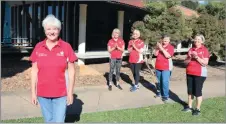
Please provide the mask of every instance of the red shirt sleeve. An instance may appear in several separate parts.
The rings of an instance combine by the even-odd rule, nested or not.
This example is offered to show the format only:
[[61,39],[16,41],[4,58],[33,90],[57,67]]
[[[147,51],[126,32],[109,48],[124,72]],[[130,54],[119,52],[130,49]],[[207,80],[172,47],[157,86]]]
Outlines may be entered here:
[[137,46],[138,49],[144,48],[144,42],[142,40]]
[[36,44],[35,48],[34,48],[30,57],[31,58],[29,58],[32,63],[37,62],[37,56],[38,58],[37,54],[38,56],[38,51],[37,51],[40,45],[40,43],[39,43],[37,44]]
[[128,44],[128,48],[129,50],[132,46],[132,42],[131,44],[132,40],[130,40]]
[[111,43],[111,40],[109,40],[107,46],[111,48],[113,47]]
[[204,52],[203,50],[204,54],[203,52],[203,58],[210,58],[210,56],[209,52],[207,48],[205,48]]
[[68,44],[68,49],[67,47],[68,52],[68,56],[66,57],[68,57],[68,61],[72,63],[76,61],[78,59],[75,53],[70,44]]
[[168,52],[169,52],[170,56],[172,57],[174,54],[174,46],[171,45]]

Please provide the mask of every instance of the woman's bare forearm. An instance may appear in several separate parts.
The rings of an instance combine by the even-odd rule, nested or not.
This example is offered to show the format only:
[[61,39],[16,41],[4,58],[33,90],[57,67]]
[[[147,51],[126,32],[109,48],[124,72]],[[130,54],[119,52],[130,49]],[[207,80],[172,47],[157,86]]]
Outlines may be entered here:
[[132,50],[132,47],[130,48],[128,48],[128,49],[129,54]]
[[134,47],[133,47],[137,52],[142,53],[144,51],[140,49],[138,49],[134,44]]
[[118,51],[119,50],[123,52],[124,52],[124,47],[125,49],[124,45],[122,48],[118,47]]
[[75,67],[74,63],[70,63],[69,61],[68,66],[68,74],[69,78],[68,91],[69,94],[73,94],[74,90],[75,76]]
[[208,59],[207,58],[203,58],[203,59],[199,57],[196,58],[197,62],[198,62],[203,66],[207,66],[208,64]]
[[154,49],[154,52],[153,52],[155,56],[157,56],[159,52],[159,50],[158,49]]
[[38,76],[37,78],[38,72],[37,63],[33,63],[32,65],[31,74],[31,90],[32,94],[36,94],[36,86],[37,80]]
[[170,58],[172,56],[164,49],[162,49],[162,51],[164,55],[166,58]]
[[109,53],[113,51],[115,48],[115,47],[112,48],[108,47],[108,51]]

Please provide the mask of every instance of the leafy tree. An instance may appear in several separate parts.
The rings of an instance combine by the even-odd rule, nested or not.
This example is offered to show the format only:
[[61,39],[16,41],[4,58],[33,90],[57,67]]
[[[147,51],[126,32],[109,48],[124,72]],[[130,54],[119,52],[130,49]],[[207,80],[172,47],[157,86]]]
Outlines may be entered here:
[[154,16],[158,16],[162,14],[162,12],[166,11],[167,9],[167,7],[165,3],[161,1],[149,1],[145,6],[145,7],[150,13],[150,15]]
[[[172,4],[171,3],[166,1],[167,2],[149,2],[147,6],[145,6],[150,8],[147,10],[153,10],[158,12],[156,13],[151,13],[145,16],[143,22],[141,22],[139,21],[134,23],[132,30],[136,28],[140,30],[143,34],[142,38],[151,45],[154,46],[159,39],[162,34],[169,34],[167,35],[171,36],[171,41],[174,42],[175,45],[177,41],[179,41],[184,40],[190,38],[192,34],[192,28],[191,28],[187,25],[190,24],[185,18],[183,14],[179,11],[176,9],[166,9],[164,8],[167,7],[167,4]],[[155,6],[159,4],[163,6],[164,7],[161,7]],[[159,10],[166,10],[162,12],[161,11],[161,15]],[[159,8],[163,8],[165,9],[161,9]],[[169,8],[170,6],[168,5],[168,6]]]
[[205,44],[208,48],[210,52],[220,56],[222,57],[225,55],[220,54],[220,52],[222,49],[222,44],[224,44],[224,41],[226,37],[226,31],[224,27],[224,21],[220,21],[215,17],[211,15],[205,14],[203,15],[202,15],[198,18],[196,23],[195,26],[194,30],[194,34],[203,34],[205,38],[206,39]]
[[206,6],[207,5],[199,5],[198,9],[197,7],[197,12],[201,14],[206,14],[207,13]]
[[224,1],[225,2],[221,1],[211,1],[206,5],[200,5],[197,9],[198,12],[204,14],[202,13],[207,13],[218,18],[218,19],[222,20],[226,18],[226,11],[225,6],[226,8],[226,2]]
[[141,30],[141,36],[143,40],[151,46],[155,46],[156,42],[159,41],[161,34],[167,34],[171,36],[171,40],[174,44],[180,41],[191,40],[194,35],[199,34],[203,34],[206,39],[205,44],[208,48],[210,52],[220,56],[223,58],[225,57],[225,48],[224,41],[226,38],[225,20],[224,14],[221,13],[226,13],[222,6],[226,5],[213,2],[210,2],[206,5],[200,5],[198,9],[197,9],[200,13],[198,18],[194,17],[190,18],[185,17],[178,9],[172,9],[172,5],[178,5],[179,2],[169,0],[171,1],[152,1],[148,2],[146,8],[150,13],[146,15],[142,21],[138,21],[133,24],[132,30],[137,29]]
[[181,4],[182,5],[186,7],[191,9],[196,10],[199,5],[198,1],[194,0],[196,1],[192,0],[188,0],[190,1],[182,1]]
[[181,1],[177,0],[168,0],[163,2],[167,3],[166,4],[167,8],[170,8],[176,5],[180,5],[181,3]]

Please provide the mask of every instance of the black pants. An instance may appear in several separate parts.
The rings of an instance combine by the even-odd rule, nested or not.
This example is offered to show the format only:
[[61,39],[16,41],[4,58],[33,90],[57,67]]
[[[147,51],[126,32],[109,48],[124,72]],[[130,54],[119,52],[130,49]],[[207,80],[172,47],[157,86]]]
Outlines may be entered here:
[[113,75],[115,69],[116,71],[116,81],[119,81],[120,77],[120,72],[122,61],[121,59],[110,59],[110,69],[109,78],[109,82],[112,82],[112,77]]
[[131,65],[131,71],[132,71],[135,82],[135,85],[138,85],[140,78],[140,72],[142,64],[140,63],[131,63],[130,67]]
[[193,75],[188,75],[187,73],[187,89],[188,95],[193,95],[197,97],[202,96],[202,92],[203,84],[206,79],[206,77],[197,76]]

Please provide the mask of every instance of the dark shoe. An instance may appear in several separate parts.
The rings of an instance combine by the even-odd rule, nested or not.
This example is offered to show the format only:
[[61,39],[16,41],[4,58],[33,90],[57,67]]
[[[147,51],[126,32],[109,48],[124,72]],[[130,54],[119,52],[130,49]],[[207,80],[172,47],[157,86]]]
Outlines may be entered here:
[[168,102],[168,98],[162,98],[162,100],[165,104],[166,103]]
[[192,108],[186,107],[181,111],[186,112],[192,112]]
[[134,85],[129,89],[132,90],[134,86],[135,87],[138,89],[141,87],[138,85]]
[[119,85],[117,85],[117,89],[118,88],[121,90],[123,90],[121,86]]
[[196,108],[192,114],[193,116],[197,116],[201,114],[201,111],[197,109]]
[[138,89],[136,85],[134,87],[133,85],[130,89],[131,92],[134,92]]
[[109,85],[108,90],[111,91],[112,91],[112,85]]
[[161,97],[161,94],[158,90],[155,96],[155,98]]

